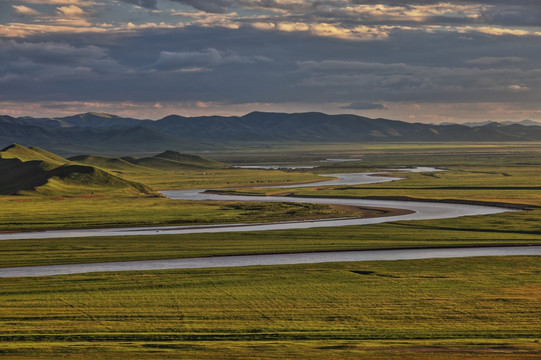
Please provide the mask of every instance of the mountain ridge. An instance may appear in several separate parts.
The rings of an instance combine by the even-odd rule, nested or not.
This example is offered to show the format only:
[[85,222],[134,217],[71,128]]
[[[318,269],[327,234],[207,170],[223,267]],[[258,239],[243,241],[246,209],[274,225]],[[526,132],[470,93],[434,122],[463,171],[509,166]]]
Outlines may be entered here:
[[462,124],[438,124],[412,123],[381,118],[376,119],[350,114],[331,115],[319,112],[289,113],[255,111],[241,116],[208,116],[188,117],[172,114],[158,120],[138,119],[101,113],[87,113],[55,118],[43,118],[0,116],[0,147],[13,143],[45,147],[61,154],[72,155],[87,153],[106,155],[120,155],[153,153],[171,150],[186,152],[197,152],[269,142],[440,142],[541,141],[541,126],[535,125],[532,121],[508,124],[491,122],[477,126],[470,126]]

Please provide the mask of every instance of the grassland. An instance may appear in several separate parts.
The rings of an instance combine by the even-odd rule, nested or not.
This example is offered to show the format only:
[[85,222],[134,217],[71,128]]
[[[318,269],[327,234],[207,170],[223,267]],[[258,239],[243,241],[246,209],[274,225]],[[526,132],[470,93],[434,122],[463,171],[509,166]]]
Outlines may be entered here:
[[276,185],[291,183],[307,183],[321,180],[321,177],[311,173],[296,172],[276,170],[236,169],[226,169],[222,170],[197,170],[159,171],[153,170],[149,171],[123,172],[118,174],[127,179],[144,183],[158,190],[189,189],[198,189],[213,188]]
[[[541,270],[538,256],[495,258],[449,259],[217,269],[88,274],[40,278],[0,279],[0,356],[10,359],[47,358],[230,359],[284,358],[329,359],[537,359],[541,358]],[[383,248],[541,243],[540,144],[371,144],[336,144],[308,148],[302,144],[289,149],[271,148],[262,155],[260,149],[216,154],[215,159],[234,161],[301,161],[309,163],[327,158],[355,157],[363,160],[338,164],[324,163],[320,173],[374,170],[400,166],[441,166],[450,171],[431,174],[403,174],[407,179],[392,183],[350,187],[287,189],[303,196],[389,197],[406,196],[415,198],[490,201],[526,204],[527,210],[495,215],[338,228],[245,233],[3,241],[0,266],[11,266],[279,252]],[[16,197],[0,197],[0,228],[4,230],[55,228],[255,221],[262,216],[275,219],[291,217],[292,211],[301,217],[325,215],[353,209],[304,208],[300,205],[202,203],[195,205],[158,198],[132,197]],[[120,176],[152,185],[153,189],[269,184],[287,181],[298,182],[316,178],[315,174],[254,170],[223,169],[142,171],[122,164]]]
[[[367,197],[408,197],[428,199],[476,200],[481,201],[527,204],[527,210],[494,215],[425,221],[415,221],[354,227],[227,234],[164,235],[112,238],[92,238],[3,241],[4,258],[0,262],[0,266],[153,259],[239,254],[372,249],[379,248],[495,245],[502,244],[541,244],[541,193],[537,188],[538,170],[531,163],[539,160],[529,148],[530,163],[524,164],[525,156],[522,151],[499,154],[507,148],[496,148],[496,154],[490,162],[483,161],[476,166],[448,167],[449,171],[434,173],[401,173],[405,179],[396,182],[361,186],[323,187],[290,189],[286,192],[305,196]],[[375,216],[372,212],[348,207],[298,204],[276,204],[264,203],[252,204],[213,202],[195,203],[157,198],[117,197],[40,197],[2,197],[0,209],[0,231],[127,226],[142,226],[250,222],[304,219],[341,216]],[[261,170],[220,169],[208,178],[214,181],[222,181],[238,170],[243,171],[242,181],[257,182],[260,176],[297,176],[293,173]],[[449,149],[435,147],[444,154],[433,154],[430,146],[428,153],[423,150],[417,159],[447,162]],[[391,147],[384,161],[386,165],[405,165],[402,159],[407,156]],[[188,187],[186,179],[172,172],[167,176],[180,187]],[[245,193],[283,193],[279,189],[249,190],[229,190]],[[452,148],[459,158],[476,149],[469,147],[460,152],[461,148]],[[196,179],[198,171],[185,172]],[[412,145],[413,150],[417,155],[418,147]],[[347,168],[359,172],[359,168]]]
[[405,173],[386,171],[390,175],[404,178],[403,180],[386,183],[350,186],[343,186],[309,187],[283,190],[277,189],[252,189],[228,190],[229,193],[256,194],[284,194],[300,196],[333,197],[394,197],[407,196],[412,198],[442,200],[446,199],[483,201],[488,202],[505,202],[513,204],[524,204],[532,207],[541,206],[541,186],[538,166],[504,167],[503,166],[456,166],[446,167],[447,171],[430,173]]
[[159,197],[151,188],[139,181],[149,182],[154,189],[261,184],[274,184],[312,181],[319,176],[312,174],[271,171],[233,169],[224,164],[197,156],[181,154],[169,151],[150,157],[140,158],[111,158],[100,156],[79,156],[69,160],[38,148],[27,148],[17,144],[0,151],[0,193],[17,195],[0,196],[0,231],[18,231],[75,228],[212,223],[244,221],[252,222],[264,220],[269,221],[280,219],[305,219],[351,215],[363,215],[362,211],[337,207],[288,204],[263,204],[253,205],[249,208],[237,204],[178,202]]
[[319,228],[299,230],[203,234],[106,237],[1,241],[3,257],[0,258],[0,267],[117,261],[178,258],[225,255],[314,251],[358,250],[374,249],[472,246],[515,245],[541,244],[539,214],[535,213],[526,218],[521,212],[486,216],[464,217],[458,219],[387,223],[386,224],[355,226],[340,228]]
[[150,358],[231,359],[278,358],[465,359],[532,359],[540,357],[541,315],[541,280],[538,257],[507,257],[499,258],[441,259],[406,261],[327,264],[287,266],[92,274],[20,279],[2,279],[0,318],[0,350],[5,358]]
[[177,201],[154,197],[94,197],[32,197],[6,196],[0,198],[0,231],[28,231],[37,230],[137,226],[176,225],[272,221],[283,220],[303,220],[324,217],[359,216],[369,215],[370,211],[363,210],[355,207],[318,205],[289,203],[254,203],[248,205],[236,202],[203,202]]

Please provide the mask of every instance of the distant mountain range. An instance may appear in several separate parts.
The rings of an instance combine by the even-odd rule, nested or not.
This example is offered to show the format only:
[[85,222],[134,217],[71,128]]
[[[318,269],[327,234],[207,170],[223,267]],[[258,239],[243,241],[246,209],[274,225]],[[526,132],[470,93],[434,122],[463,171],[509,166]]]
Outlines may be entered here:
[[541,124],[530,121],[515,123],[446,124],[438,125],[406,122],[379,118],[374,119],[353,115],[330,115],[315,112],[290,114],[278,113],[253,112],[246,115],[226,117],[220,116],[188,117],[171,115],[159,120],[141,120],[100,113],[88,113],[59,118],[44,118],[0,116],[0,148],[13,143],[43,147],[64,155],[87,153],[104,154],[121,154],[161,152],[167,149],[195,152],[267,142],[443,142],[456,141],[479,142],[506,141],[541,141]]

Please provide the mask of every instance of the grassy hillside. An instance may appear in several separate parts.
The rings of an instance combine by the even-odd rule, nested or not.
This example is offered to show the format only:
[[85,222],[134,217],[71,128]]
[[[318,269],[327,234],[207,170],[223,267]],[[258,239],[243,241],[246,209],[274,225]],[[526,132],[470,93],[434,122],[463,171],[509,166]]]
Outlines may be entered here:
[[133,181],[129,181],[92,166],[74,164],[69,160],[35,147],[29,148],[15,144],[0,151],[0,170],[3,174],[0,178],[0,194],[36,194],[53,196],[66,195],[111,194],[141,195],[154,194],[153,190],[147,186]]
[[213,160],[196,155],[184,154],[177,152],[169,150],[154,156],[155,158],[164,159],[177,162],[186,166],[195,166],[205,168],[211,168],[216,169],[228,167],[226,164]]
[[36,187],[35,192],[46,195],[54,195],[58,194],[67,195],[75,195],[91,193],[96,194],[104,193],[109,194],[144,195],[153,194],[154,192],[150,187],[136,182],[126,180],[102,170],[92,166],[70,165],[64,165],[47,172],[47,183]]
[[96,155],[80,155],[78,156],[70,157],[69,160],[77,163],[89,165],[98,167],[104,169],[125,171],[128,170],[136,171],[137,170],[142,170],[138,166],[132,163],[120,158],[109,157]]
[[41,161],[47,164],[52,166],[57,165],[61,165],[69,162],[68,160],[39,148],[33,147],[28,148],[24,146],[16,144],[14,144],[7,147],[0,151],[0,159],[6,160],[9,159],[14,159],[18,160],[22,162],[35,161]]
[[82,155],[70,157],[69,160],[82,164],[91,165],[110,170],[129,171],[133,172],[149,170],[149,169],[162,170],[208,169],[220,169],[227,168],[229,165],[196,155],[182,154],[178,152],[168,150],[157,155],[150,157],[137,158],[131,157],[126,157],[118,158],[94,155]]

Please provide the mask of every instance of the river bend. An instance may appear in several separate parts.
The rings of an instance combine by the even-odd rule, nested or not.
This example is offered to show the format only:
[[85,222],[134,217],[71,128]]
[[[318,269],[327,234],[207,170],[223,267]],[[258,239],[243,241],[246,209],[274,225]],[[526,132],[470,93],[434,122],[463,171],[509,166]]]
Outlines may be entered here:
[[[349,218],[250,224],[227,224],[192,226],[176,226],[88,229],[9,233],[0,234],[0,240],[36,239],[105,236],[123,236],[169,234],[177,234],[304,229],[310,228],[373,224],[394,221],[439,219],[466,216],[494,214],[513,210],[497,207],[431,202],[373,200],[357,199],[281,197],[224,195],[205,192],[205,190],[162,191],[165,196],[172,199],[198,201],[243,201],[288,202],[349,205],[363,207],[395,208],[409,210],[410,214],[372,218]],[[541,255],[541,246],[458,248],[350,251],[234,256],[227,256],[181,259],[131,261],[99,263],[0,268],[0,277],[44,276],[109,271],[119,271],[152,270],[266,265],[280,265],[330,262],[384,260],[394,260],[482,256]],[[364,173],[330,174],[336,179],[302,185],[280,186],[288,187],[338,185],[354,185],[397,180],[401,179]],[[421,171],[418,167],[412,171]],[[430,171],[423,167],[422,171]]]
[[[177,200],[198,201],[241,201],[272,202],[288,202],[322,204],[348,205],[362,207],[391,208],[408,210],[412,213],[402,215],[368,218],[347,218],[301,221],[288,221],[273,223],[248,223],[204,225],[111,228],[39,231],[33,232],[4,233],[0,235],[0,240],[38,239],[109,236],[124,236],[203,233],[234,232],[304,229],[322,227],[329,227],[373,224],[396,221],[441,219],[466,216],[494,214],[514,210],[499,207],[432,202],[401,201],[335,198],[312,198],[268,196],[248,196],[215,194],[206,192],[203,188],[193,190],[175,190],[162,192],[166,197]],[[298,185],[279,186],[280,188],[291,187],[338,185],[356,185],[399,180],[400,178],[381,176],[369,173],[349,173],[347,174],[333,174],[327,175],[337,179],[314,183]],[[430,168],[422,168],[426,171],[431,171]]]

